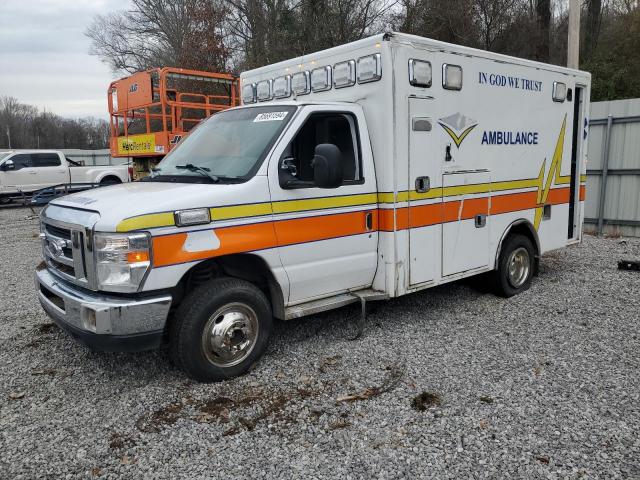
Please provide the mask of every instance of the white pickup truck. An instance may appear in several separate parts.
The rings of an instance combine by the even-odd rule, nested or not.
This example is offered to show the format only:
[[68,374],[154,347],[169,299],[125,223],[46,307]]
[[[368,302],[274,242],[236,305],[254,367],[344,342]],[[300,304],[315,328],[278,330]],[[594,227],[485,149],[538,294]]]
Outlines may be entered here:
[[76,183],[117,184],[130,181],[130,175],[127,165],[101,166],[94,166],[84,167],[66,158],[62,152],[53,150],[20,150],[18,151],[6,151],[0,152],[0,200],[6,200],[22,193],[28,193],[54,185]]

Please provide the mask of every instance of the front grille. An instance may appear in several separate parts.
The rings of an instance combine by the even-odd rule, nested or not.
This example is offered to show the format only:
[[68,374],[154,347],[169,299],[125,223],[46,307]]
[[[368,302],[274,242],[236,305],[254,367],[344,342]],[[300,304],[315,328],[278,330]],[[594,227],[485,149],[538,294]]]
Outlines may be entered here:
[[86,288],[92,288],[93,284],[91,278],[92,266],[86,263],[93,258],[88,247],[85,227],[52,220],[43,215],[42,219],[43,243],[43,252],[45,261],[50,271],[63,279]]
[[75,268],[64,264],[52,259],[49,259],[49,264],[59,271],[60,272],[66,275],[74,278],[76,277],[75,272]]
[[71,240],[71,231],[68,229],[63,228],[59,227],[49,224],[45,224],[46,226],[46,231],[52,235],[56,237],[68,240]]

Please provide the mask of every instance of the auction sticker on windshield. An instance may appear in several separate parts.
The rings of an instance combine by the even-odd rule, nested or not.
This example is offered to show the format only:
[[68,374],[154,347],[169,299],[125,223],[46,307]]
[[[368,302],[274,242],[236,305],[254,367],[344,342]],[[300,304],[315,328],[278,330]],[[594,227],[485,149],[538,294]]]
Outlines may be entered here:
[[268,112],[259,114],[255,117],[254,122],[275,121],[281,121],[285,119],[288,113],[289,112],[283,111],[285,112]]

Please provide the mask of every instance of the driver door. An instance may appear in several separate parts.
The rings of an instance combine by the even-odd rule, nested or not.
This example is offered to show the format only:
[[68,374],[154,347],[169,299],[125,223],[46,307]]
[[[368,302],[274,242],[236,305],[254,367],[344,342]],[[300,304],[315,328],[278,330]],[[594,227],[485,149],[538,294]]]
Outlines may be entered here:
[[[361,148],[370,144],[366,130],[359,127],[366,124],[361,111],[352,107],[336,107],[308,106],[300,112],[275,150],[269,166],[269,178],[276,236],[281,260],[290,282],[289,305],[351,290],[368,287],[372,284],[377,265],[377,201],[375,177],[370,149]],[[335,188],[320,188],[315,185],[312,162],[316,145],[329,143],[339,147],[342,167],[342,184]]]
[[[22,191],[29,192],[37,189],[36,172],[32,165],[31,154],[24,153],[20,153],[7,158],[3,164],[2,175],[2,182],[4,190],[11,192]],[[13,162],[13,169],[6,169],[6,164],[7,160]]]

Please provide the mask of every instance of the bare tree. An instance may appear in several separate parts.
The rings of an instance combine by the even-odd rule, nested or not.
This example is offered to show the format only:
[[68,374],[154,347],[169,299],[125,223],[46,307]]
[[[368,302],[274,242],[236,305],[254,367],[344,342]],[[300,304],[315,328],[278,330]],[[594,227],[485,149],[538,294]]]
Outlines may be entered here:
[[518,4],[517,0],[474,0],[475,8],[477,19],[481,33],[482,45],[485,50],[492,50],[495,42],[509,27],[515,14],[516,7]]
[[216,0],[131,0],[131,10],[96,16],[85,33],[91,40],[90,53],[99,57],[115,71],[134,72],[157,66],[179,66],[187,68],[202,68],[223,70],[226,66],[229,54],[224,45],[224,22],[226,15],[225,4]]
[[602,4],[602,0],[587,0],[587,17],[585,33],[585,40],[584,57],[588,59],[592,57],[596,48],[601,25]]
[[401,31],[424,36],[438,40],[471,46],[478,46],[476,26],[474,22],[473,9],[473,0],[461,0],[453,3],[447,0],[403,0],[401,5],[404,11],[395,18],[395,27]]
[[66,119],[48,112],[40,112],[33,106],[20,103],[16,98],[4,96],[0,98],[0,148],[63,148],[100,149],[109,147],[109,126],[106,121],[93,118],[75,119]]
[[230,13],[229,18],[230,32],[233,36],[234,51],[241,54],[237,64],[243,68],[251,68],[328,48],[362,38],[382,31],[385,16],[397,1],[389,0],[227,0]]
[[551,14],[551,0],[536,0],[536,14],[538,31],[537,34],[538,41],[536,43],[536,59],[544,62],[548,62],[550,57],[550,36]]

